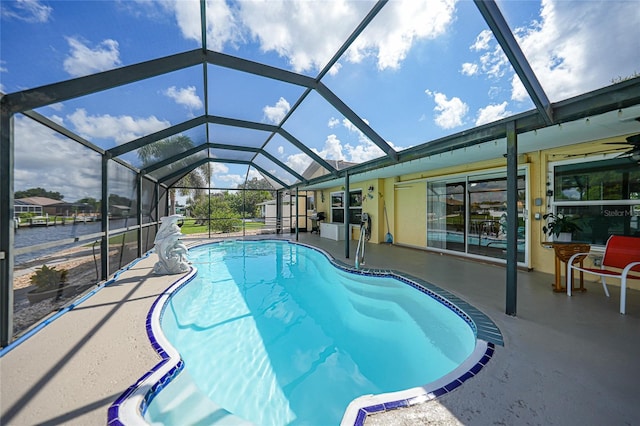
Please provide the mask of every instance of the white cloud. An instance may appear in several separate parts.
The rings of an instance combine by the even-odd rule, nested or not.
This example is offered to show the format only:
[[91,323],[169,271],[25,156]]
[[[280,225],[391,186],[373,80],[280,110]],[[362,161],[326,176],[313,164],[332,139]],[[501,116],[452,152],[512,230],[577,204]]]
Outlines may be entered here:
[[490,30],[482,30],[469,48],[472,51],[481,53],[479,58],[480,66],[476,63],[463,63],[461,71],[462,75],[472,76],[480,73],[480,71],[485,75],[493,79],[498,79],[504,76],[507,71],[511,70],[508,59],[494,38]]
[[336,75],[342,67],[342,64],[338,63],[340,62],[335,62],[333,66],[329,69],[328,74],[332,76]]
[[490,46],[490,42],[493,40],[493,36],[491,30],[482,30],[474,42],[470,47],[470,50],[475,51],[489,50]]
[[339,125],[340,124],[340,120],[334,117],[331,117],[327,125],[328,125],[329,128],[333,128]]
[[489,105],[483,108],[479,109],[476,120],[475,125],[477,126],[488,123],[493,122],[505,117],[512,115],[512,112],[506,110],[507,103],[506,101],[500,104]]
[[367,139],[356,144],[343,144],[335,134],[330,134],[325,141],[323,148],[320,150],[313,149],[317,154],[324,159],[360,163],[376,158],[378,158],[384,154],[382,150],[376,145]]
[[335,134],[330,134],[325,141],[324,145],[322,150],[313,149],[319,156],[325,159],[336,160],[345,160],[342,148],[342,144]]
[[[222,1],[207,1],[207,32],[206,36],[208,49],[222,51],[225,44],[229,44],[234,47],[240,41],[244,39],[243,32],[236,16],[226,2]],[[198,11],[197,27],[199,28],[200,24]],[[183,8],[182,3],[184,2],[180,2],[179,10]],[[199,10],[199,3],[195,1],[197,8]]]
[[508,59],[498,44],[496,44],[493,49],[486,52],[480,57],[481,68],[484,73],[491,78],[498,79],[502,78],[511,68]]
[[371,142],[366,142],[353,146],[347,143],[344,148],[347,153],[347,161],[356,163],[360,163],[368,161],[373,159],[378,158],[384,155],[384,153],[378,146]]
[[[357,136],[357,140],[352,143],[343,143],[336,134],[329,134],[323,145],[322,149],[312,148],[314,152],[324,159],[357,163],[365,162],[385,155],[384,151],[375,144],[349,120],[345,119],[341,121],[336,118],[331,118],[328,123],[328,127],[332,129],[336,128],[340,125],[350,133]],[[286,164],[301,174],[311,163],[312,159],[303,152],[287,157]],[[386,142],[393,148],[400,151],[403,148],[397,148],[390,142]],[[362,120],[368,124],[367,119]]]
[[63,62],[64,69],[73,77],[77,77],[91,74],[111,69],[118,67],[121,63],[119,56],[118,42],[110,39],[106,39],[92,49],[76,38],[70,37],[66,37],[70,47],[70,53]]
[[[207,47],[212,50],[223,51],[237,48],[240,44],[248,41],[257,42],[263,52],[274,52],[288,61],[292,69],[297,72],[316,72],[322,69],[348,36],[372,7],[372,1],[354,2],[346,0],[317,1],[264,0],[242,1],[229,6],[226,1],[209,1],[207,3]],[[454,18],[456,0],[399,0],[389,2],[349,50],[346,59],[356,63],[368,57],[375,57],[379,69],[399,67],[414,43],[419,40],[432,39],[445,33]],[[198,2],[171,1],[163,3],[165,8],[173,13],[184,38],[200,43],[201,38],[200,11]],[[342,66],[337,62],[330,70],[330,74],[336,74]]]
[[311,157],[304,153],[293,154],[288,156],[285,162],[286,165],[300,174],[301,174],[308,168],[312,161]]
[[[226,1],[215,1],[207,0],[206,4],[207,16],[207,32],[206,37],[208,49],[218,51],[224,51],[224,47],[228,45],[235,47],[244,38],[242,27],[238,21],[237,10],[231,8]],[[175,18],[184,38],[199,44],[201,41],[200,4],[196,1],[190,1],[176,0],[164,2],[163,5],[170,11],[175,14]]]
[[31,23],[43,23],[48,21],[54,8],[43,4],[37,0],[19,0],[8,2],[10,1],[3,2],[2,13],[3,18],[16,19]]
[[49,118],[54,122],[62,126],[64,126],[64,118],[54,114],[55,115],[50,116]]
[[50,108],[55,111],[62,111],[64,107],[64,104],[60,102],[59,102],[52,104],[46,106],[49,108]]
[[464,75],[468,76],[472,76],[478,73],[479,68],[477,64],[473,63],[464,63],[462,64],[461,73]]
[[185,88],[177,88],[174,86],[172,86],[163,93],[167,96],[172,99],[177,103],[186,107],[191,110],[197,110],[203,108],[203,103],[199,96],[196,93],[196,88],[193,86],[189,86]]
[[[540,16],[526,25],[514,31],[517,40],[542,86],[552,102],[557,101],[609,85],[613,79],[619,76],[626,77],[640,70],[637,58],[640,51],[640,18],[637,1],[570,2],[559,0],[542,0]],[[483,30],[471,47],[472,50],[482,52],[480,59],[482,71],[488,76],[499,77],[513,72],[507,65],[506,58],[493,38]],[[511,99],[517,101],[528,100],[528,95],[517,75],[511,73]]]
[[157,119],[154,115],[146,118],[136,118],[129,116],[112,116],[108,114],[102,115],[87,115],[86,109],[77,109],[71,114],[67,115],[67,119],[71,122],[76,132],[87,139],[96,138],[100,138],[113,139],[118,144],[124,143],[148,134],[150,134],[170,126],[170,122]]
[[398,68],[415,41],[433,39],[444,34],[454,19],[455,6],[456,0],[404,0],[389,2],[348,51],[348,59],[353,62],[359,62],[364,58],[372,55],[376,56],[378,69],[383,70],[388,68],[393,69]]
[[289,111],[291,107],[288,101],[281,96],[274,106],[265,106],[263,109],[264,116],[266,120],[274,124],[279,124]]
[[428,96],[433,97],[436,104],[434,109],[437,113],[434,119],[435,123],[440,127],[444,129],[449,129],[460,126],[464,123],[464,119],[469,109],[468,105],[459,98],[455,96],[448,100],[446,95],[442,93],[425,90],[425,92]]
[[262,50],[266,52],[274,52],[288,60],[294,72],[317,71],[323,68],[346,37],[356,26],[371,4],[367,2],[348,2],[344,0],[337,0],[328,2],[273,0],[240,1],[238,16],[251,38],[258,41]]
[[250,167],[247,179],[250,180],[251,180],[254,178],[261,179],[262,177],[261,173],[255,169]]
[[280,145],[279,147],[278,145],[277,151],[279,155],[285,154],[284,153],[284,147]]
[[15,137],[15,190],[22,190],[37,187],[43,187],[48,190],[60,192],[66,201],[74,201],[86,197],[100,198],[101,184],[100,172],[101,162],[100,155],[83,147],[77,143],[66,139],[47,127],[39,124],[24,116],[16,116],[14,121]]
[[227,166],[222,163],[218,163],[216,162],[214,163],[210,163],[209,162],[212,175],[217,174],[221,174],[228,173],[229,169]]
[[235,187],[238,185],[234,183],[239,181],[239,175],[235,174],[229,174],[229,168],[225,164],[216,162],[214,163],[209,163],[211,174],[211,185],[214,187],[229,187],[229,181],[234,185],[231,187]]
[[[348,130],[351,133],[355,133],[358,137],[359,142],[366,143],[370,142],[370,140],[360,129],[355,126],[352,122],[345,118],[342,122],[344,128]],[[362,120],[367,124],[369,124],[366,119]]]
[[216,180],[226,183],[224,184],[219,184],[219,186],[227,188],[237,188],[237,185],[244,184],[245,180],[245,176],[236,174],[228,174],[224,175],[216,175]]

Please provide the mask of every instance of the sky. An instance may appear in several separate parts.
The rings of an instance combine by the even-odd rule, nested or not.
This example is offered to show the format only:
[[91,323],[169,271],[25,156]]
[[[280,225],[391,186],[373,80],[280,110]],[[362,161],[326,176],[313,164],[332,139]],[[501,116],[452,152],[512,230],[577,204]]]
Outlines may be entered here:
[[[321,81],[395,150],[401,150],[535,108],[472,0],[390,0]],[[285,130],[325,159],[362,163],[385,155],[351,122],[314,90],[294,109],[305,88],[207,64],[208,90],[205,94],[202,65],[41,108],[36,111],[105,150],[206,113],[268,124],[282,124]],[[198,1],[79,0],[75,1],[4,0],[0,1],[0,92],[10,93],[201,48],[200,6]],[[640,10],[638,1],[501,0],[497,3],[551,102],[556,102],[612,84],[614,80],[640,74]],[[315,1],[254,0],[250,1],[207,1],[207,48],[315,78],[373,6],[374,2],[337,0]],[[86,197],[100,198],[100,157],[22,115],[15,116],[15,190],[40,186],[63,193],[69,202]],[[259,147],[266,142],[269,133],[217,125],[209,125],[209,142]],[[278,134],[263,149],[301,175],[312,159]],[[258,174],[257,169],[233,163],[213,163],[212,185],[230,189]],[[131,191],[132,174],[116,166],[110,190],[126,197]],[[298,180],[263,155],[255,163],[289,185]],[[205,125],[183,132],[197,145],[207,142]],[[121,157],[136,167],[143,165],[136,150]]]

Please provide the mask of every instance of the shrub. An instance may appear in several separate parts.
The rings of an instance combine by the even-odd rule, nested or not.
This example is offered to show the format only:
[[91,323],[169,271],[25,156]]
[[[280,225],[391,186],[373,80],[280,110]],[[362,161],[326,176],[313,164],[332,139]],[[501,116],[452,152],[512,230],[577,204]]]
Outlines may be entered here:
[[31,283],[36,286],[39,291],[53,290],[59,288],[60,284],[66,283],[68,273],[68,269],[63,269],[57,270],[56,267],[49,267],[45,264],[40,268],[36,269],[35,273],[30,278]]

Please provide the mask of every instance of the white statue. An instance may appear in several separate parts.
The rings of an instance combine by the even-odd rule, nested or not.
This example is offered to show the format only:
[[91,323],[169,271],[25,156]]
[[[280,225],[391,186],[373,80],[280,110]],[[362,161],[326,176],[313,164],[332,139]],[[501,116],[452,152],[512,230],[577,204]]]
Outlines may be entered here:
[[184,216],[176,214],[170,216],[162,217],[160,227],[154,241],[156,252],[159,258],[158,262],[154,265],[153,272],[160,275],[185,273],[189,270],[189,262],[187,258],[187,246],[179,240],[183,236],[177,223],[178,220],[183,218]]

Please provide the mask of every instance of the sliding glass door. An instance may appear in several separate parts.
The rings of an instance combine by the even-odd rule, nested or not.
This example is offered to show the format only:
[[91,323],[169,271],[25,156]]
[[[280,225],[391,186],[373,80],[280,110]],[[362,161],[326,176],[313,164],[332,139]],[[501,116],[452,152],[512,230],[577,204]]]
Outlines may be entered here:
[[[490,173],[466,175],[447,180],[431,181],[427,183],[427,247],[447,251],[461,252],[469,255],[500,259],[506,259],[506,235],[507,208],[506,171],[498,171]],[[526,262],[526,228],[525,224],[526,200],[526,185],[525,170],[521,170],[518,180],[518,219],[518,262]]]
[[465,252],[466,218],[466,212],[465,195],[466,181],[459,182],[435,182],[427,184],[427,246],[456,251]]

